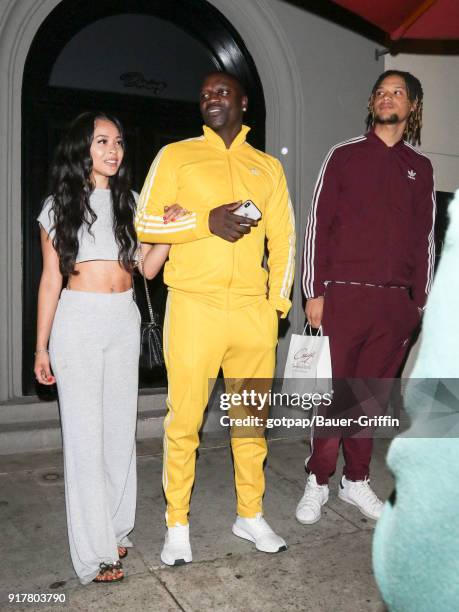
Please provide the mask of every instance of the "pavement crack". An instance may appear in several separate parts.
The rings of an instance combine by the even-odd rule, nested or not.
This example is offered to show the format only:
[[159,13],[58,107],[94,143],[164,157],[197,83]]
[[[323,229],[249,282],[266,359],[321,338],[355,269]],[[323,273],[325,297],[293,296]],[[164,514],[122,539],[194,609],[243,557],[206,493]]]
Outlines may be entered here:
[[166,583],[161,578],[154,570],[152,572],[150,569],[150,572],[165,590],[177,606],[179,610],[183,611],[181,612],[186,612],[186,610],[181,604],[174,594],[171,591],[168,587]]

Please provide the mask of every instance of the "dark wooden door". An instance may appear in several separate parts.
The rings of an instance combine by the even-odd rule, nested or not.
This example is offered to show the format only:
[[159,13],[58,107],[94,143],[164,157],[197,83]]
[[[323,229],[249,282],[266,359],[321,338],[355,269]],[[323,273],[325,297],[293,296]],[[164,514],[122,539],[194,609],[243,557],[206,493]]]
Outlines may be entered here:
[[[254,146],[264,150],[265,108],[262,86],[253,61],[238,33],[219,11],[205,0],[83,0],[62,0],[43,23],[36,35],[28,55],[24,72],[22,108],[23,132],[22,184],[23,252],[23,394],[28,395],[47,395],[50,389],[36,386],[32,368],[36,333],[36,305],[38,284],[41,272],[41,258],[38,226],[36,219],[47,191],[47,173],[55,148],[68,122],[82,111],[99,110],[111,113],[120,119],[126,130],[128,151],[133,172],[134,188],[139,192],[155,154],[166,143],[201,134],[202,124],[197,104],[142,96],[55,88],[48,84],[54,64],[67,43],[86,26],[107,16],[134,13],[138,15],[151,15],[170,21],[198,40],[208,51],[216,68],[228,71],[240,78],[246,88],[250,101],[246,119],[252,129],[248,138]],[[163,316],[166,292],[161,275],[151,282],[151,290],[156,310]],[[141,371],[141,387],[165,387],[167,383],[164,369],[149,375]],[[92,69],[98,58],[88,58],[88,70]],[[143,289],[139,286],[140,306],[142,306]]]

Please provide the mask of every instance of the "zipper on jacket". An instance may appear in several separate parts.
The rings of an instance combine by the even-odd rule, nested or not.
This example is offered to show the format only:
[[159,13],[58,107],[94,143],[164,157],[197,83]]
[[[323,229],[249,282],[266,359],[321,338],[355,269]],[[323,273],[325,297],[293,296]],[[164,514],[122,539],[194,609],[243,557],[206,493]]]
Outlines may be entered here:
[[393,210],[392,199],[394,179],[393,181],[394,167],[397,161],[394,159],[393,148],[389,148],[388,155],[389,165],[387,192],[389,203],[388,210],[386,210],[386,231],[388,248],[386,251],[386,275],[385,282],[387,283],[392,282],[393,271],[392,258],[391,254],[393,253],[393,234],[392,230],[393,216]]
[[[235,193],[234,188],[233,175],[231,165],[230,155],[230,151],[228,148],[225,152],[227,157],[227,161],[229,177],[231,186],[232,200],[234,203],[235,199]],[[231,286],[234,275],[235,258],[236,243],[232,244],[232,265],[231,272],[228,283],[227,288],[227,307],[229,304],[229,290]]]

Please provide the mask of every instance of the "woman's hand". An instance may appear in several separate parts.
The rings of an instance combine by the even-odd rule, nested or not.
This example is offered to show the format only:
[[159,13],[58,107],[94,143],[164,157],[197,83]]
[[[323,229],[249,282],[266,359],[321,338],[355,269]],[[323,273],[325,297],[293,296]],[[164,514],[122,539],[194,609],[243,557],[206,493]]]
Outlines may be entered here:
[[41,240],[43,259],[43,268],[39,288],[38,297],[37,320],[36,353],[35,357],[34,370],[37,381],[41,384],[50,385],[55,382],[55,377],[52,375],[50,366],[49,355],[45,347],[47,346],[62,286],[62,275],[59,268],[59,257],[46,231],[42,227],[41,232]]
[[55,383],[55,377],[51,373],[51,369],[50,364],[49,355],[47,351],[40,351],[35,355],[34,372],[38,383],[46,385],[50,385]]
[[179,219],[190,214],[190,211],[189,211],[178,204],[172,204],[174,205],[164,207],[164,212],[163,219],[165,224]]

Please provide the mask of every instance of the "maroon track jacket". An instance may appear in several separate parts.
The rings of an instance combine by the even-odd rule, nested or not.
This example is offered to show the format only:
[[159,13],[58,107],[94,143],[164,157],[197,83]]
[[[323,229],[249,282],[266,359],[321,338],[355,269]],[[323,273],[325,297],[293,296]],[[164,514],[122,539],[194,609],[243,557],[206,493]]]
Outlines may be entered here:
[[371,130],[366,134],[335,145],[326,156],[319,174],[307,223],[304,250],[303,290],[306,298],[324,295],[326,281],[348,281],[388,286],[397,285],[409,287],[417,307],[423,308],[432,282],[435,259],[434,226],[436,208],[432,166],[429,159],[403,140],[390,148]]

